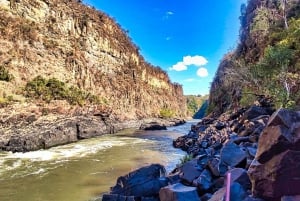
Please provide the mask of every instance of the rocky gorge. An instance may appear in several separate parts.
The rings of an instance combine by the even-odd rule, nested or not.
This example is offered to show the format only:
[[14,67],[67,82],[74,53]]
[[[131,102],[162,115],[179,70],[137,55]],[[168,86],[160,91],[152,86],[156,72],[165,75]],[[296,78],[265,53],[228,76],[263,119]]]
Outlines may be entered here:
[[192,126],[189,133],[173,141],[173,145],[186,151],[190,155],[186,160],[169,174],[165,173],[163,165],[155,164],[137,170],[119,178],[115,186],[111,188],[110,194],[103,195],[102,201],[126,200],[181,201],[185,200],[206,201],[224,201],[226,196],[230,196],[230,201],[296,201],[300,199],[299,161],[300,111],[292,111],[284,109],[273,111],[266,99],[261,99],[258,104],[247,108],[242,108],[233,113],[225,113],[217,118],[209,117],[204,118],[197,124]]
[[[186,105],[181,85],[171,82],[166,72],[161,69],[148,63],[139,52],[139,47],[133,44],[126,31],[114,20],[106,14],[75,0],[30,0],[18,1],[0,0],[0,150],[22,152],[47,148],[73,142],[78,140],[110,133],[129,127],[139,127],[144,123],[150,123],[152,118],[167,117],[185,117]],[[157,121],[163,121],[166,126],[170,123],[162,120]]]

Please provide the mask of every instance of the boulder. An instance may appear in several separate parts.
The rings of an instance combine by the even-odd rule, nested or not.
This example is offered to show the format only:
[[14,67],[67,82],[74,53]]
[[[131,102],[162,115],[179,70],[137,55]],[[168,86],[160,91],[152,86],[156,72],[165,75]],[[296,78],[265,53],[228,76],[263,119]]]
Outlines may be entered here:
[[251,120],[262,115],[270,115],[270,111],[263,107],[257,106],[251,106],[244,114],[241,119],[244,121],[245,120]]
[[166,124],[165,126],[164,124],[157,122],[153,122],[149,123],[146,123],[141,125],[139,129],[142,130],[167,130]]
[[210,172],[206,169],[205,169],[195,181],[198,191],[204,193],[210,189],[212,185],[212,176]]
[[252,192],[254,196],[261,197],[267,200],[274,200],[279,198],[285,195],[295,195],[299,194],[300,180],[300,151],[288,150],[275,156],[264,164],[259,163],[257,160],[254,160],[249,168],[248,173],[250,177],[252,185]]
[[188,185],[192,185],[193,181],[197,178],[199,177],[202,172],[203,168],[198,165],[197,161],[198,161],[197,159],[193,159],[193,160],[187,162],[181,167],[181,171],[180,178],[182,182],[183,183]]
[[230,168],[237,167],[242,167],[244,168],[246,166],[247,152],[243,149],[234,143],[229,141],[229,142],[225,144],[221,151],[221,159],[220,163],[227,166],[232,167]]
[[273,156],[285,151],[288,149],[293,150],[300,151],[300,119],[299,115],[295,112],[290,111],[288,110],[280,109],[271,116],[269,120],[268,125],[264,130],[260,137],[259,142],[259,148],[257,151],[256,159],[261,163],[263,163],[271,159]]
[[295,195],[299,194],[300,180],[300,156],[300,116],[299,112],[295,112],[283,109],[278,109],[271,117],[259,140],[257,153],[248,171],[252,184],[252,192],[254,196],[261,197],[267,200],[279,200],[283,196]]
[[176,184],[170,185],[162,188],[159,192],[159,195],[160,201],[200,201],[200,199],[197,193],[197,188],[195,187],[186,186],[180,183],[178,183]]
[[[230,201],[241,201],[247,197],[247,194],[244,188],[238,183],[236,182],[232,182],[230,188]],[[211,201],[223,201],[226,196],[226,187],[223,187],[214,193],[213,196],[208,200]]]
[[166,173],[165,169],[162,165],[158,164],[153,164],[149,166],[143,167],[124,176],[122,176],[117,179],[117,183],[113,188],[112,186],[110,194],[117,194],[127,196],[149,197],[156,196],[158,195],[160,188],[164,187],[164,186],[168,185],[168,180],[169,179],[165,178]]
[[236,182],[240,184],[245,189],[250,189],[251,185],[251,183],[248,175],[246,170],[241,168],[234,168],[229,171],[227,171],[231,173],[231,182]]

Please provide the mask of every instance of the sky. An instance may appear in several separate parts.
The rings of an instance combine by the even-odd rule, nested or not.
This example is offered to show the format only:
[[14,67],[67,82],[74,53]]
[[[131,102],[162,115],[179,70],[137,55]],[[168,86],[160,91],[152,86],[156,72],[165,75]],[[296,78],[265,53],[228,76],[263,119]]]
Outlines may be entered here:
[[155,66],[159,66],[167,72],[172,82],[176,82],[182,84],[185,95],[204,95],[209,93],[210,83],[212,82],[219,63],[223,55],[234,49],[238,45],[239,30],[240,24],[239,20],[241,4],[246,2],[246,0],[149,0],[142,1],[138,0],[83,0],[84,3],[104,12],[115,19],[124,29],[129,31],[129,35],[134,43],[140,48],[140,53],[145,59],[148,62]]

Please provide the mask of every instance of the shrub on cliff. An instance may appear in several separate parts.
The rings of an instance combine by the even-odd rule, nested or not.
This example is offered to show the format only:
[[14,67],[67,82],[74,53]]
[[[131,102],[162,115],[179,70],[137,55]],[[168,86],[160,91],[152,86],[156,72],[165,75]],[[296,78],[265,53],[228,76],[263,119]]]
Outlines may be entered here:
[[97,96],[84,91],[78,88],[73,86],[69,87],[63,82],[55,78],[46,79],[41,76],[36,76],[33,80],[28,82],[25,87],[25,91],[24,92],[26,97],[37,99],[40,99],[44,101],[49,102],[52,100],[67,100],[70,104],[83,106],[86,102],[97,104],[100,104],[101,102]]
[[160,117],[165,118],[170,118],[174,117],[175,114],[174,111],[168,108],[164,108],[160,110]]
[[13,77],[4,66],[0,66],[0,81],[6,81],[8,82],[12,80],[13,78]]

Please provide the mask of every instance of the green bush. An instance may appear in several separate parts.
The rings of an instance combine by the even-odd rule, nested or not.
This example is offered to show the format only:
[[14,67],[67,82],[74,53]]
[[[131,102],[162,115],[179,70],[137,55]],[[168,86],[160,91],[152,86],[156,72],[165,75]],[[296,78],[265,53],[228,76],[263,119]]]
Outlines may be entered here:
[[164,108],[160,110],[160,116],[163,118],[170,118],[174,117],[175,114],[174,111],[168,108]]
[[55,78],[46,79],[40,76],[38,76],[26,84],[25,89],[25,96],[28,97],[37,99],[41,99],[47,102],[49,102],[52,100],[67,100],[70,104],[74,105],[78,104],[78,105],[82,106],[88,102],[89,103],[101,104],[101,101],[100,101],[98,96],[88,93],[78,88],[73,86],[69,87],[63,82],[62,82]]
[[2,81],[6,81],[8,82],[12,80],[13,78],[13,77],[4,66],[0,66],[0,80]]

